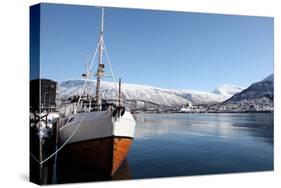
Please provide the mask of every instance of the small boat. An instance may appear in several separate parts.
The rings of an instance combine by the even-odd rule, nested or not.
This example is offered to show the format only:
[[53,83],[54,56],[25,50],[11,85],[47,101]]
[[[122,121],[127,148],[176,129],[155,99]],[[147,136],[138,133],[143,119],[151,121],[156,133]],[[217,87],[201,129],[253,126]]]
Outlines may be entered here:
[[[68,115],[63,119],[60,120],[59,137],[59,144],[62,149],[59,154],[60,158],[60,163],[65,163],[75,168],[83,169],[87,168],[89,171],[93,170],[95,174],[97,171],[106,176],[112,176],[117,170],[125,159],[133,141],[136,123],[134,118],[129,109],[122,105],[123,101],[121,98],[121,82],[119,78],[119,88],[116,93],[119,93],[118,99],[118,104],[108,103],[102,99],[100,88],[101,82],[101,78],[104,77],[103,51],[107,54],[104,43],[103,35],[104,15],[104,8],[102,8],[101,19],[101,25],[98,44],[92,62],[87,68],[86,73],[82,75],[85,79],[81,94],[73,98],[72,97],[73,112]],[[96,90],[94,98],[84,94],[87,81],[94,76],[96,77]],[[92,74],[91,70],[96,54],[98,54],[98,67],[96,73]]]

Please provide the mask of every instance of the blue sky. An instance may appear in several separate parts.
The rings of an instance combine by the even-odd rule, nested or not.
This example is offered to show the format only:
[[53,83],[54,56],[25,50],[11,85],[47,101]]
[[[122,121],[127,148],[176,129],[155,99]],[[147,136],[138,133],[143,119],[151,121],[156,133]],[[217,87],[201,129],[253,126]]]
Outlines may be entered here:
[[[212,14],[132,9],[107,8],[105,12],[105,42],[116,77],[121,77],[123,82],[130,83],[143,84],[172,89],[179,88],[207,91],[211,91],[223,84],[232,84],[247,86],[273,73],[273,18],[265,17],[239,16]],[[101,9],[91,6],[44,4],[41,8],[41,46],[40,50],[41,60],[41,77],[57,80],[79,79],[84,70],[87,59],[84,54],[92,54],[96,48],[98,37]]]

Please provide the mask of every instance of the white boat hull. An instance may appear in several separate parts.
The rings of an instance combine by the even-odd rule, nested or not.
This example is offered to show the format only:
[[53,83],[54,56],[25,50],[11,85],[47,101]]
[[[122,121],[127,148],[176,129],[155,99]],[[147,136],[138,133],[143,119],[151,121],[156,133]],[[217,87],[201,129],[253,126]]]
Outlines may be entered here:
[[77,172],[83,172],[88,171],[99,172],[107,176],[112,176],[120,166],[124,160],[132,144],[135,130],[135,125],[136,123],[131,113],[127,111],[120,117],[112,112],[110,111],[97,111],[95,112],[80,113],[68,118],[69,122],[61,127],[59,133],[59,142],[61,146],[65,144],[59,156],[59,165],[64,167],[59,167],[59,169],[64,169],[61,175],[62,177],[74,169],[74,173],[69,174],[73,175]]
[[[67,119],[71,121],[61,127],[59,133],[60,143],[62,146],[77,128],[76,132],[68,142],[69,143],[74,143],[82,141],[90,140],[94,139],[103,138],[113,136],[125,137],[134,138],[135,126],[136,123],[131,113],[127,111],[125,111],[124,115],[120,117],[113,117],[113,113],[110,111],[94,111],[96,112],[79,113],[72,116]],[[78,130],[77,126],[79,126]]]

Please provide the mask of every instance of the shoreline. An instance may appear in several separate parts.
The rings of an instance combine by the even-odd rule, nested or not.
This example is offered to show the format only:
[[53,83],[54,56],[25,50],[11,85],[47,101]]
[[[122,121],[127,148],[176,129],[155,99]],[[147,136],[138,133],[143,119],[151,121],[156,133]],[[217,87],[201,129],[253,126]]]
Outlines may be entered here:
[[133,112],[133,114],[224,114],[239,113],[246,113],[244,114],[249,113],[272,113],[273,115],[274,111],[242,111],[240,112]]

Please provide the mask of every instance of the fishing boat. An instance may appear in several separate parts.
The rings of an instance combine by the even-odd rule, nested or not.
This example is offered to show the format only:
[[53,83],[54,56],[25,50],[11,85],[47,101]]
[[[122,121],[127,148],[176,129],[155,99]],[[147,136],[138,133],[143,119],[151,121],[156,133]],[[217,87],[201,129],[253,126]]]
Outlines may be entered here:
[[[86,73],[82,75],[85,79],[83,87],[80,95],[72,98],[73,111],[63,119],[60,120],[59,137],[59,144],[62,150],[59,154],[60,158],[60,163],[65,163],[76,168],[82,168],[86,167],[91,170],[96,171],[107,176],[112,176],[120,166],[124,160],[132,144],[134,136],[136,122],[133,116],[127,107],[125,107],[121,93],[121,82],[119,78],[119,89],[115,82],[118,103],[109,103],[102,99],[101,84],[102,84],[101,79],[105,76],[104,71],[105,66],[103,62],[103,53],[105,54],[111,67],[104,42],[104,8],[101,8],[101,20],[99,38],[97,47],[90,64],[87,68]],[[95,96],[92,97],[85,94],[87,82],[93,77],[96,77],[96,87]],[[95,74],[92,73],[91,69],[95,60],[96,55],[98,55],[98,66]]]

